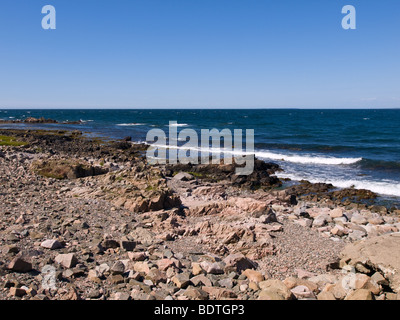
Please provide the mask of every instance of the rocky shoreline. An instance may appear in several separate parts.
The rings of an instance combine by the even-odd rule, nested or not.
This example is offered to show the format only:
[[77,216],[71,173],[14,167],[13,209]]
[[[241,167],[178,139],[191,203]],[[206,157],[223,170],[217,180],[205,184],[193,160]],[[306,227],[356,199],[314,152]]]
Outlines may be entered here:
[[366,190],[335,190],[331,185],[303,183],[285,189],[273,173],[280,169],[277,165],[256,161],[254,173],[246,178],[233,175],[233,167],[224,165],[184,165],[152,167],[146,164],[144,153],[146,146],[129,143],[129,137],[121,141],[107,141],[85,138],[80,131],[0,130],[0,136],[13,137],[0,142],[0,249],[0,299],[69,300],[83,299],[104,300],[202,300],[225,299],[250,300],[393,300],[400,299],[400,211],[396,208],[386,208],[373,203],[376,195]]
[[25,119],[10,119],[6,120],[4,119],[0,119],[0,124],[18,124],[22,123],[31,124],[80,124],[84,122],[80,121],[70,121],[60,122],[56,120],[52,119],[47,119],[43,117],[39,118],[29,117]]

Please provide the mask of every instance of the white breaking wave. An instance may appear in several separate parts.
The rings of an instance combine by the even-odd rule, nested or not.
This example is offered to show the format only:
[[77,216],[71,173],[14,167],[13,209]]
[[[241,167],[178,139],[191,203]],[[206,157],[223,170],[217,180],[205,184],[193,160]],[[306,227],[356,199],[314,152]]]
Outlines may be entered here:
[[117,124],[117,126],[141,126],[146,124],[143,123],[120,123],[122,124]]
[[314,164],[337,165],[344,165],[353,164],[358,162],[362,160],[362,158],[347,158],[325,157],[311,156],[289,155],[269,152],[267,151],[256,151],[255,153],[256,157],[270,159],[274,160],[285,161],[294,163],[309,164]]
[[352,179],[346,180],[339,179],[309,178],[299,176],[294,174],[289,174],[279,172],[275,174],[280,178],[286,178],[297,181],[306,180],[312,183],[324,183],[331,184],[336,187],[341,188],[348,188],[353,187],[357,189],[364,189],[369,190],[378,194],[392,196],[400,196],[400,184],[395,182],[385,181],[376,181],[356,180]]
[[[226,150],[223,148],[219,149],[194,147],[195,148],[188,148],[184,146],[169,146],[168,144],[167,148],[176,149],[188,149],[195,150],[201,152],[219,153],[223,153],[235,155],[243,155],[254,154],[258,158],[275,160],[284,161],[295,163],[306,164],[313,164],[336,165],[345,165],[352,164],[358,162],[362,160],[362,158],[354,158],[316,157],[307,156],[287,155],[269,152],[261,151],[250,152],[231,150]],[[158,147],[163,147],[165,146],[153,144],[153,146]]]
[[188,124],[184,124],[183,122],[183,124],[175,123],[176,124],[170,124],[166,126],[169,127],[171,126],[172,127],[183,127],[188,126]]
[[[400,184],[390,181],[372,181],[348,179],[332,179],[320,177],[313,178],[282,172],[276,172],[275,174],[280,178],[284,179],[287,178],[296,181],[306,180],[312,183],[324,183],[331,184],[338,188],[348,188],[353,187],[357,189],[366,189],[381,195],[394,196],[400,197]],[[255,152],[256,157],[278,160],[283,160],[298,163],[304,163],[332,165],[351,164],[362,160],[362,158],[333,158],[313,157],[291,156],[280,154],[276,154],[268,152]],[[213,153],[226,152],[233,155],[241,155],[252,154],[242,151],[235,151],[229,150],[197,147],[191,148],[176,146],[168,146],[152,144],[155,147],[177,149],[188,149],[195,150],[199,152],[203,151]],[[143,143],[147,144],[149,143],[145,142]]]

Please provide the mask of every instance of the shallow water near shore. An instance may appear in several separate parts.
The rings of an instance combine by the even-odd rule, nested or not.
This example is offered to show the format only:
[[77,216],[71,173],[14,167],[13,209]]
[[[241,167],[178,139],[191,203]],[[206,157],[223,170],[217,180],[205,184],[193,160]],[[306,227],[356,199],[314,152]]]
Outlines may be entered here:
[[42,117],[54,119],[58,121],[82,121],[78,124],[1,124],[0,128],[31,128],[80,130],[98,136],[119,139],[130,135],[135,142],[145,141],[147,132],[151,129],[160,128],[168,132],[168,121],[178,121],[178,131],[184,128],[192,128],[199,132],[203,129],[255,129],[255,153],[258,158],[278,163],[285,171],[278,176],[295,180],[305,179],[314,182],[327,182],[341,188],[351,187],[367,189],[382,195],[384,200],[396,201],[400,195],[400,110],[309,110],[287,109],[249,110],[180,110],[0,110],[0,119],[7,120],[25,119],[29,117]]

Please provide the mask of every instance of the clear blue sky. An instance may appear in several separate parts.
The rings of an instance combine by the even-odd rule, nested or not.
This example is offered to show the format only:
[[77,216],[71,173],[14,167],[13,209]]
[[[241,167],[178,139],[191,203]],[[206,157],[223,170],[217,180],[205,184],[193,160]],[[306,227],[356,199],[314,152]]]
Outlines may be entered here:
[[[0,0],[0,108],[144,108],[165,107],[169,108],[252,107],[347,108],[400,107],[400,0],[194,0],[45,0]],[[346,30],[341,28],[342,8],[347,3],[357,8],[357,30]],[[41,7],[47,4],[53,5],[57,12],[57,30],[43,30]]]

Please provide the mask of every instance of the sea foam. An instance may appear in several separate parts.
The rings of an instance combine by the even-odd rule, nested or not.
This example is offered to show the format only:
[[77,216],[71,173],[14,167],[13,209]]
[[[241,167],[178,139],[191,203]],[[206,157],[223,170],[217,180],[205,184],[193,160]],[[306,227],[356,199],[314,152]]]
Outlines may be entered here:
[[265,151],[256,151],[255,153],[256,157],[267,159],[275,160],[284,161],[295,163],[306,164],[314,164],[337,165],[347,165],[356,163],[362,160],[362,158],[346,158],[328,157],[310,156],[292,155],[288,155],[276,153]]
[[358,180],[350,179],[346,180],[342,179],[335,179],[313,178],[308,178],[293,174],[283,173],[277,173],[278,178],[287,178],[296,181],[306,180],[312,183],[324,183],[331,184],[338,188],[349,188],[353,187],[357,189],[364,189],[369,190],[378,194],[392,196],[400,196],[400,185],[393,181],[378,181]]
[[146,124],[143,123],[120,123],[122,124],[117,124],[117,126],[141,126]]

